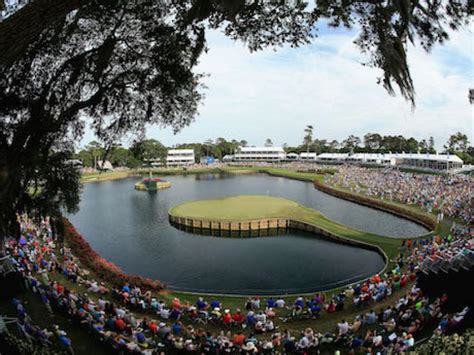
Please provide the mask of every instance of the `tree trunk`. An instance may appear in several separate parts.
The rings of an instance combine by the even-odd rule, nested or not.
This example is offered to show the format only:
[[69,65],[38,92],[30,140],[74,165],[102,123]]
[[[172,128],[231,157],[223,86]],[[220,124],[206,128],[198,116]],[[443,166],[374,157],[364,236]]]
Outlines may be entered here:
[[16,216],[17,208],[17,197],[19,193],[19,185],[20,187],[19,177],[12,177],[12,175],[4,171],[2,166],[2,178],[0,182],[0,241],[7,236],[19,237],[20,233],[20,228],[18,224]]

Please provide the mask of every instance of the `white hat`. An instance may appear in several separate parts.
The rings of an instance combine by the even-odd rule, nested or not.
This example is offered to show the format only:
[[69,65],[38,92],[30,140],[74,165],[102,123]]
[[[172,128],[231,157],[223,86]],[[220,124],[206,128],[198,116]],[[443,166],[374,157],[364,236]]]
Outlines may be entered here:
[[243,347],[242,345],[242,349],[245,351],[253,351],[257,350],[254,343],[250,342],[247,342]]

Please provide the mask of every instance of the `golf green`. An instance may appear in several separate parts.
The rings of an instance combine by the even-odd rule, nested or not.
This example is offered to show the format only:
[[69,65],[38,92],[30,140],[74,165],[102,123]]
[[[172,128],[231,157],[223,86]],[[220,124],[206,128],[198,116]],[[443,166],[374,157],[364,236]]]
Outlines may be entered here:
[[268,196],[250,195],[239,196],[214,199],[193,201],[181,204],[174,207],[170,210],[170,214],[176,217],[181,217],[206,220],[220,220],[224,221],[233,220],[249,220],[269,218],[288,218],[296,216],[300,212],[303,207],[297,203],[286,199]]

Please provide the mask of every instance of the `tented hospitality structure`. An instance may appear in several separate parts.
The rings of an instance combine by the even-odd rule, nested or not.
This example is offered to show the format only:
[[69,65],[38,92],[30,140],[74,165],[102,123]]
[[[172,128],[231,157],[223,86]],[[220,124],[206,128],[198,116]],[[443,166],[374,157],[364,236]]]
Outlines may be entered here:
[[282,147],[240,147],[234,156],[234,160],[237,162],[253,161],[272,162],[277,162],[282,161],[286,159],[286,154]]

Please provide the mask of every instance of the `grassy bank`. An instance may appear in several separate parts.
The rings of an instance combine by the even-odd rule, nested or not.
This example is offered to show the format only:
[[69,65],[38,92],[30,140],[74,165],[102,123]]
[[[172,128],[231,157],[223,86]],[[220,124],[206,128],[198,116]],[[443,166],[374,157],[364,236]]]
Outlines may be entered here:
[[213,173],[219,173],[223,171],[222,169],[216,168],[182,169],[184,168],[168,169],[164,169],[152,168],[150,169],[140,169],[117,171],[111,171],[88,173],[84,173],[81,178],[81,183],[104,181],[114,180],[127,178],[132,177],[148,176],[151,171],[153,176],[186,175],[192,174]]

